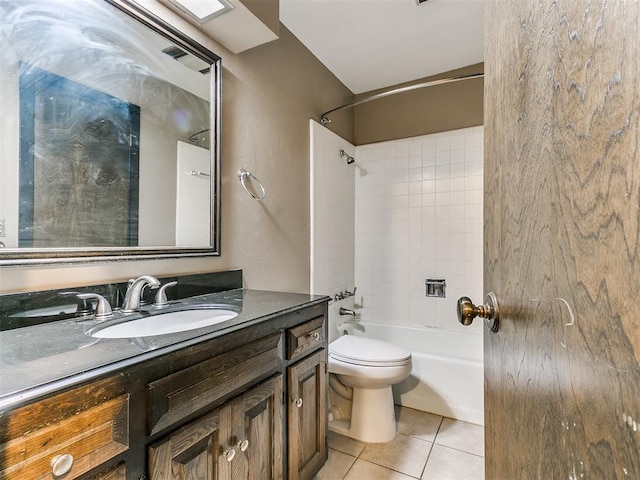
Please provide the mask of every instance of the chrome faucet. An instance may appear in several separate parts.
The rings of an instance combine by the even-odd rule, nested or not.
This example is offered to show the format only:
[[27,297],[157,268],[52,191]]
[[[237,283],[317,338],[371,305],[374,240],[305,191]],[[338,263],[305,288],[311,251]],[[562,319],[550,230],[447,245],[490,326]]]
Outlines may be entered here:
[[352,310],[351,310],[341,307],[339,310],[339,315],[349,315],[354,317],[354,318],[356,317],[356,313]]
[[[80,299],[84,301],[91,300],[93,299],[97,301],[94,316],[95,320],[102,320],[113,316],[112,309],[107,299],[100,295],[99,294],[91,293],[64,292],[63,294],[74,294]],[[80,304],[78,305],[78,312],[82,312]]]
[[131,279],[125,296],[121,310],[124,313],[131,313],[139,311],[140,307],[142,292],[144,287],[148,285],[153,288],[158,288],[160,285],[160,281],[154,277],[149,275],[144,275],[135,279]]

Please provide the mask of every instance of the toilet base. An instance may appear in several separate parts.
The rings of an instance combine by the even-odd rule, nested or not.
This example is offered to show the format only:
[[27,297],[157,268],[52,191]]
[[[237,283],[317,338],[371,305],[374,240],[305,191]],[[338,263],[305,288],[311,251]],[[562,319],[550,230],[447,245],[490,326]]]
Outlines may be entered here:
[[391,386],[380,388],[360,388],[354,387],[350,420],[334,420],[329,423],[329,430],[368,443],[383,443],[393,440],[396,435],[396,423],[392,391]]

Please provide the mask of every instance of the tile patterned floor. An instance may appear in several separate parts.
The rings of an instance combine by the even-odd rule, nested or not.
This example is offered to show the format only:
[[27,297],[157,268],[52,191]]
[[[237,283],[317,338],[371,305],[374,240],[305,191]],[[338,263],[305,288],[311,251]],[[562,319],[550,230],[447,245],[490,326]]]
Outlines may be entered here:
[[396,415],[398,426],[398,434],[393,441],[382,444],[369,444],[330,432],[329,437],[329,459],[314,480],[484,480],[484,431],[483,427],[403,407],[396,407]]

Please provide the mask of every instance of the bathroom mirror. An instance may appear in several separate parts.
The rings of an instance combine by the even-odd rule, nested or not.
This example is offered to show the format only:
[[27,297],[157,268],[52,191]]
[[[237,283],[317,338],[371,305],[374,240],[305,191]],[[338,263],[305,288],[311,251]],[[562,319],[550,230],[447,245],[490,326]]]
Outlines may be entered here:
[[219,204],[221,59],[130,0],[0,0],[2,50],[0,48],[0,265],[10,265],[97,260],[219,255]]

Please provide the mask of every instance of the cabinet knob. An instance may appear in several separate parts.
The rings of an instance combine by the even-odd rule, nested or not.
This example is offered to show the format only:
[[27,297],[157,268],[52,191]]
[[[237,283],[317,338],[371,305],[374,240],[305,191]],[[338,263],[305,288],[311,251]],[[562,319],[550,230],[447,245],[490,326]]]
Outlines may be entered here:
[[303,399],[301,398],[297,398],[299,399],[296,399],[292,402],[294,403],[296,407],[301,408],[303,404]]
[[238,442],[237,447],[241,450],[239,451],[244,452],[248,449],[249,445],[249,441],[245,439],[246,440],[240,441]]
[[312,338],[315,340],[319,340],[320,336],[321,335],[317,332],[315,332],[312,334]]
[[74,459],[72,455],[68,454],[64,454],[62,455],[58,455],[53,457],[50,462],[50,466],[52,467],[52,473],[54,477],[62,476],[68,474],[72,467]]
[[224,451],[223,453],[223,457],[229,462],[233,461],[236,455],[236,451],[235,448],[231,448],[229,449]]

